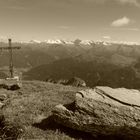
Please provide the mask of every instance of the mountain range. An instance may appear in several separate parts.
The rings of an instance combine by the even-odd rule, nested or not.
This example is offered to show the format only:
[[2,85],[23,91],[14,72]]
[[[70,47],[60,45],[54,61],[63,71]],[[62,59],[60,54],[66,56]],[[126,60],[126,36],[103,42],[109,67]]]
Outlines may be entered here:
[[[48,78],[52,78],[58,80],[63,79],[67,79],[71,78],[75,76],[81,78],[87,82],[87,85],[91,87],[97,85],[107,85],[113,87],[139,88],[140,78],[140,46],[134,43],[97,42],[91,41],[85,41],[77,39],[75,41],[67,42],[60,40],[51,41],[51,40],[44,42],[35,41],[25,42],[15,42],[11,45],[16,46],[21,46],[21,50],[14,50],[13,55],[14,65],[16,69],[27,69],[23,74],[23,79],[30,80],[45,80]],[[0,67],[2,68],[9,65],[9,52],[4,50],[0,52]],[[0,42],[0,47],[8,45],[4,42]],[[97,79],[100,77],[100,80]]]
[[[98,44],[102,44],[107,45],[116,44],[131,45],[140,45],[138,42],[134,42],[120,41],[105,41],[97,40],[99,41],[87,40],[82,40],[78,39],[74,40],[58,39],[47,39],[49,40],[39,41],[41,40],[37,40],[21,41],[17,41],[13,43],[28,44],[76,44],[74,43],[78,41],[79,43],[79,44],[83,45],[81,44],[85,45],[89,45],[93,43]],[[5,44],[7,41],[7,39],[1,39],[0,37],[0,43],[3,44],[1,43]]]

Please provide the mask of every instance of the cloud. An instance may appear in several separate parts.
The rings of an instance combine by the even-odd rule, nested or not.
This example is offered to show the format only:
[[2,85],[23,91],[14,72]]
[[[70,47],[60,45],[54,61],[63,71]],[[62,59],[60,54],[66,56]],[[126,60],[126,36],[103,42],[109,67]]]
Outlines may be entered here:
[[[140,29],[138,28],[117,28],[117,30],[126,31],[132,31],[136,32],[140,31]],[[116,28],[115,27],[115,29],[116,29]]]
[[112,38],[109,36],[103,36],[103,40],[104,39],[110,40]]
[[19,10],[27,10],[27,8],[19,6],[10,6],[6,8],[9,8],[7,9]]
[[[116,2],[123,4],[130,4],[135,6],[140,7],[140,3],[138,1],[140,0],[98,0],[98,1],[99,3],[100,2],[101,3],[102,1],[102,3],[107,2],[115,1]],[[95,1],[96,3],[97,1],[97,0],[93,0],[94,1]],[[90,1],[93,1],[92,0],[87,0]]]
[[36,7],[34,8],[47,5],[52,4],[59,5],[63,5],[63,6],[76,4],[80,5],[79,4],[81,5],[82,3],[87,4],[95,4],[93,3],[103,4],[107,2],[109,3],[109,2],[113,3],[112,2],[114,3],[115,2],[116,4],[129,5],[127,4],[132,5],[138,7],[140,7],[140,0],[0,0],[0,6],[4,7],[7,6],[14,6],[12,7],[20,6],[20,8],[23,7]]
[[126,30],[133,31],[140,31],[140,29],[138,28],[126,28]]
[[128,4],[126,3],[131,4],[132,4],[138,7],[140,7],[140,2],[139,4],[138,0],[115,0],[123,4]]
[[122,4],[128,4],[133,5],[137,7],[140,7],[140,3],[139,0],[66,0],[69,1],[77,1],[90,2],[95,2],[101,4],[105,3],[106,2],[116,2]]
[[60,26],[57,28],[64,29],[69,29],[71,27],[67,26]]
[[111,26],[116,27],[121,27],[129,24],[131,21],[129,18],[125,17],[118,19],[112,22],[111,25]]
[[123,28],[104,28],[104,30],[114,30],[119,31],[117,30],[122,31],[128,31],[139,32],[140,30],[139,28],[127,28],[121,27]]

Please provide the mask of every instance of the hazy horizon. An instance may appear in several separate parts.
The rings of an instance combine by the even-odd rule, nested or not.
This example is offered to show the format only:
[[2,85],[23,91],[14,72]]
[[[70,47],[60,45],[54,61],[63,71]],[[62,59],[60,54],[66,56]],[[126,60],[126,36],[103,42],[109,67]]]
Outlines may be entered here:
[[0,26],[0,39],[4,38],[8,38],[10,37],[17,41],[21,41],[38,40],[43,41],[49,39],[62,39],[73,40],[77,38],[85,40],[92,40],[115,41],[119,41],[136,42],[140,43],[139,37],[140,35],[140,2],[137,0],[0,0],[0,15],[1,19]]

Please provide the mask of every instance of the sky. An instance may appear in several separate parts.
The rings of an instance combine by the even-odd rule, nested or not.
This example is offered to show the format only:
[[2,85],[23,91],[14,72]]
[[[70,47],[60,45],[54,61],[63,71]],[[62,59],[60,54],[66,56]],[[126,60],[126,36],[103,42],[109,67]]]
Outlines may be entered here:
[[113,41],[117,41],[140,42],[140,0],[0,0],[0,39],[4,39],[10,37],[17,41],[21,41],[38,40],[42,41],[50,39],[60,39],[73,40],[78,38],[84,40],[96,40]]

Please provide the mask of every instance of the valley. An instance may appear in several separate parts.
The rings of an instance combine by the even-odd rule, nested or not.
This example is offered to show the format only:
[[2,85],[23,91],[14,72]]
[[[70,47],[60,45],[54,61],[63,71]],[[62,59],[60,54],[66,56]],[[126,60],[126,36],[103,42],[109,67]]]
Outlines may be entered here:
[[[140,49],[138,45],[132,44],[134,45],[122,44],[106,44],[103,42],[93,42],[93,41],[86,44],[80,43],[74,43],[68,44],[63,42],[61,43],[55,43],[50,44],[46,43],[14,43],[15,46],[21,46],[22,49],[19,51],[15,51],[13,61],[14,59],[15,73],[19,75],[22,73],[22,79],[27,80],[37,80],[44,81],[49,78],[56,80],[67,80],[73,77],[78,77],[86,81],[88,87],[93,87],[99,85],[103,85],[113,87],[119,87],[134,88],[138,89],[140,80],[139,66],[140,62]],[[0,58],[1,73],[8,75],[8,65],[9,61],[8,56],[8,52],[1,52]],[[99,77],[100,81],[97,81]],[[1,46],[5,44],[0,44]]]

